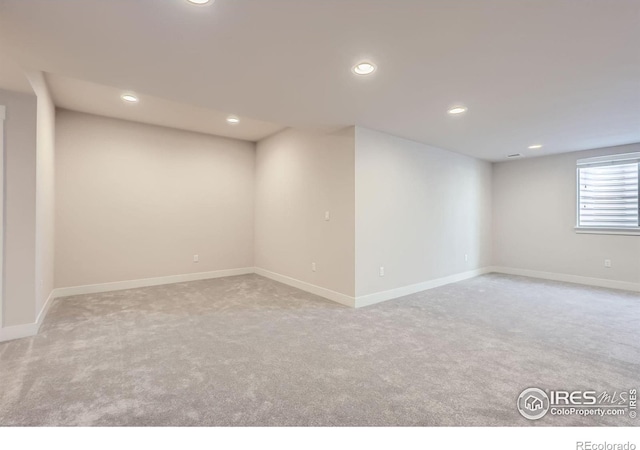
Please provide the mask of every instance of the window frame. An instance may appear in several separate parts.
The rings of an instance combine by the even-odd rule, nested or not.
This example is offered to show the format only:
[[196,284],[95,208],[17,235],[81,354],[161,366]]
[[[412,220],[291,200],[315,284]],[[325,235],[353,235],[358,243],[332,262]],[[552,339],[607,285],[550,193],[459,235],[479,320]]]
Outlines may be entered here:
[[[579,159],[576,163],[576,177],[575,181],[576,193],[575,203],[576,207],[575,232],[579,234],[593,234],[616,235],[640,235],[640,152],[635,153],[619,154],[598,157]],[[613,227],[609,226],[605,227],[583,226],[580,225],[580,169],[586,166],[595,166],[631,164],[634,163],[638,165],[638,204],[639,224],[635,227]]]

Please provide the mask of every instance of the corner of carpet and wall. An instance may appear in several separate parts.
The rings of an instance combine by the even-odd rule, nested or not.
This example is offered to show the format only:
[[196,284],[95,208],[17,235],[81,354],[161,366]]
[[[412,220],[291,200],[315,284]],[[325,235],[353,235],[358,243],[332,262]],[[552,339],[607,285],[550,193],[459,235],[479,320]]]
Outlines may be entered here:
[[256,274],[327,299],[352,308],[364,307],[446,285],[462,281],[486,274],[496,273],[599,287],[640,292],[640,283],[631,283],[570,275],[501,267],[488,267],[461,273],[398,288],[358,297],[351,296],[275,273],[264,269],[251,267],[181,275],[74,287],[58,288],[51,292],[35,323],[8,327],[0,330],[0,342],[37,335],[50,307],[55,299],[73,296],[131,289],[177,283],[251,274]]

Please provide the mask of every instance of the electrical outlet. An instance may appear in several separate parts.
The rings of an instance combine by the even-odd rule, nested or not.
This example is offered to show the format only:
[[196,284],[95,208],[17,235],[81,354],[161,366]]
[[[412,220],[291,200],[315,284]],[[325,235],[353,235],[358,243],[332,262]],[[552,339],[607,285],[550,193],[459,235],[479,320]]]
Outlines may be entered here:
[[464,257],[465,262],[468,262],[468,254],[465,254]]
[[385,271],[384,267],[380,267],[379,272],[379,276],[382,277],[385,275]]
[[330,213],[331,212],[327,211],[325,213],[325,221],[330,221]]
[[607,259],[604,262],[605,269],[606,268],[610,268],[612,267],[612,263],[611,260]]
[[311,270],[314,272],[316,272],[316,263],[314,262],[312,262],[311,266]]
[[193,257],[193,261],[194,263],[198,263],[199,261],[199,255],[194,255]]

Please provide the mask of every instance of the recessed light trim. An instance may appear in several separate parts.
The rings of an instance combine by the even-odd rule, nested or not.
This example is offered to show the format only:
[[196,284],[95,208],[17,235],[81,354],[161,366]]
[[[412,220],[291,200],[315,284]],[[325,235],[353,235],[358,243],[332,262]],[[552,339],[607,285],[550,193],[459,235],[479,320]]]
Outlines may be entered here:
[[365,75],[369,75],[376,71],[376,66],[372,63],[367,61],[363,61],[355,65],[352,69],[353,73],[363,76]]
[[542,144],[533,144],[535,145],[531,145],[527,148],[530,149],[539,149],[543,147]]
[[131,93],[126,93],[121,95],[121,99],[126,102],[129,103],[137,103],[139,100],[137,96]]
[[210,3],[214,3],[212,2],[216,0],[186,0],[190,3],[196,5],[204,5]]
[[240,120],[237,116],[231,115],[232,116],[228,116],[226,120],[228,124],[235,125],[239,124]]
[[464,106],[456,106],[449,109],[448,112],[451,115],[456,115],[461,114],[467,112],[468,108]]

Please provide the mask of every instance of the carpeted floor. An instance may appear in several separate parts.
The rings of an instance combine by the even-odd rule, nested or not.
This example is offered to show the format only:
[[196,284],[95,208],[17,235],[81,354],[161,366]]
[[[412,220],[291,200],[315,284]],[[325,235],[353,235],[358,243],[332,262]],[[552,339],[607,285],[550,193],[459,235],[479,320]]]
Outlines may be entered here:
[[467,425],[640,425],[640,419],[609,417],[547,416],[533,423],[519,416],[515,402],[523,388],[621,390],[640,387],[640,294],[501,275],[491,274],[361,309],[351,309],[256,275],[250,275],[59,299],[53,304],[38,336],[0,344],[0,425],[304,425],[308,426]]

